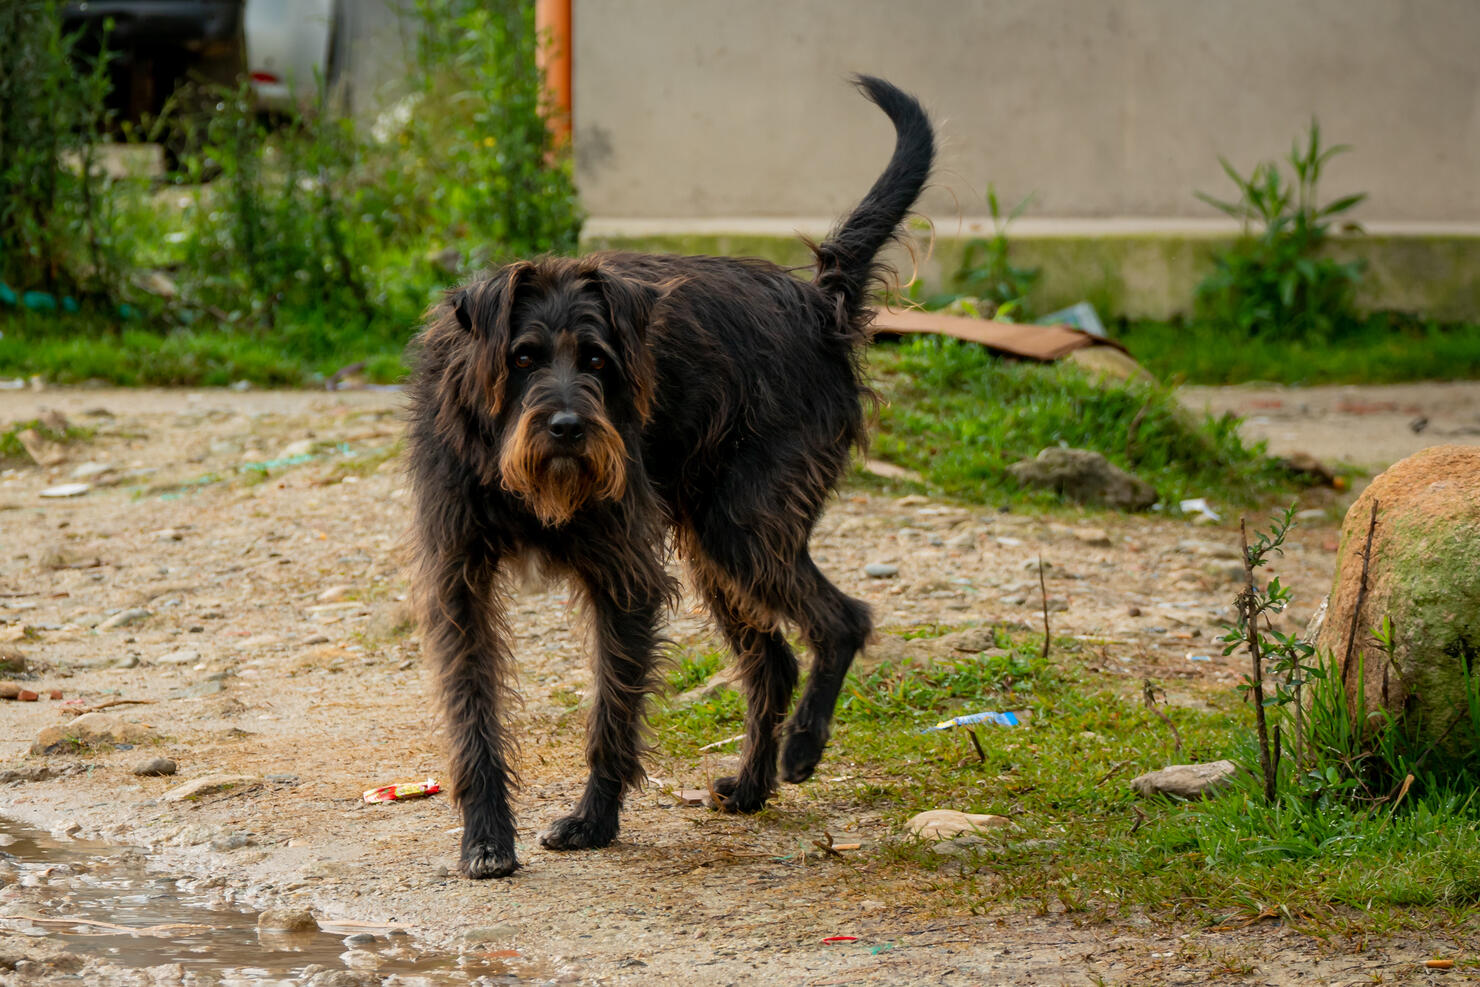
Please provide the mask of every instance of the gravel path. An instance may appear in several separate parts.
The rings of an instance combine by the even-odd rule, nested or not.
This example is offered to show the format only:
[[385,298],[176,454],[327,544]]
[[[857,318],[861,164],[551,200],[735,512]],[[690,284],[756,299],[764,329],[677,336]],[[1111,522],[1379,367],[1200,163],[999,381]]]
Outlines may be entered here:
[[[598,854],[558,855],[541,850],[533,835],[574,801],[582,780],[579,714],[570,709],[589,677],[560,587],[521,589],[512,604],[526,701],[522,714],[525,788],[519,802],[523,869],[513,882],[471,883],[453,878],[458,817],[444,798],[366,807],[358,793],[383,782],[436,776],[444,769],[397,559],[408,512],[404,484],[392,452],[400,432],[395,392],[0,391],[0,423],[36,416],[43,407],[97,428],[95,439],[71,448],[66,461],[0,473],[0,642],[41,669],[34,682],[64,692],[64,699],[0,703],[0,768],[75,763],[76,757],[27,755],[39,732],[63,721],[62,704],[143,700],[106,710],[163,738],[149,748],[87,753],[85,772],[0,788],[4,813],[44,828],[75,821],[79,834],[146,848],[152,865],[220,881],[223,896],[260,905],[310,903],[322,916],[409,923],[424,941],[465,951],[510,949],[509,975],[568,982],[1195,983],[1249,956],[1271,983],[1340,982],[1426,956],[1420,945],[1396,939],[1376,945],[1360,961],[1289,931],[1216,932],[1146,924],[1084,925],[1065,915],[934,916],[926,901],[879,898],[868,872],[825,862],[799,866],[777,830],[755,820],[720,817],[683,803],[679,788],[704,788],[717,764],[658,759],[651,786],[629,801],[618,845]],[[870,661],[916,647],[898,636],[915,625],[1041,622],[1036,560],[1048,563],[1046,579],[1054,632],[1090,637],[1104,669],[1168,684],[1173,702],[1196,703],[1203,687],[1232,685],[1236,671],[1212,643],[1237,577],[1236,528],[1131,516],[1039,516],[848,492],[833,505],[813,542],[819,563],[845,591],[870,601],[884,632]],[[1289,622],[1299,626],[1330,581],[1341,504],[1313,501],[1277,572],[1301,596]],[[786,788],[778,814],[821,813],[830,829],[868,841],[888,836],[888,822],[852,812],[831,781]],[[1320,457],[1339,395],[1328,411],[1278,418],[1292,443]],[[1474,386],[1415,440],[1450,441],[1477,406]],[[184,802],[166,798],[182,782],[222,773],[256,780]],[[669,634],[681,642],[708,641],[708,631],[690,606],[675,614]],[[1195,392],[1191,400],[1246,410],[1264,391]],[[180,764],[176,778],[134,777],[141,756],[168,755]],[[81,474],[92,487],[81,497],[46,499],[39,494]],[[1392,403],[1401,417],[1440,391],[1362,400]],[[1282,392],[1271,421],[1292,403],[1328,409],[1311,392]],[[839,931],[889,949],[843,948],[821,942]],[[870,578],[870,563],[899,567],[895,578]],[[0,949],[24,949],[23,938],[0,930]]]

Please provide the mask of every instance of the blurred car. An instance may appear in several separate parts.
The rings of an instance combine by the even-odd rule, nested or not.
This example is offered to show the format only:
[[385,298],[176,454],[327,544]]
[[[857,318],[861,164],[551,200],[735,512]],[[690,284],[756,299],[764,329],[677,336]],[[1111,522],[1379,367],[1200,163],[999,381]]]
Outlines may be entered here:
[[246,71],[260,110],[288,112],[315,101],[321,86],[331,86],[335,80],[337,64],[336,26],[342,22],[338,9],[342,0],[247,0],[244,15]]
[[61,15],[64,31],[81,33],[79,47],[83,53],[95,54],[104,43],[113,55],[109,68],[112,91],[108,105],[125,121],[140,122],[159,115],[173,93],[188,77],[229,85],[239,78],[243,67],[242,0],[89,0],[62,4]]
[[64,31],[81,33],[80,49],[91,56],[105,43],[113,56],[109,69],[113,92],[109,104],[121,120],[137,123],[159,116],[171,96],[187,79],[232,86],[245,76],[253,90],[258,109],[285,113],[316,100],[320,85],[332,84],[336,71],[335,26],[343,20],[338,15],[341,0],[88,0],[63,4],[61,11]]

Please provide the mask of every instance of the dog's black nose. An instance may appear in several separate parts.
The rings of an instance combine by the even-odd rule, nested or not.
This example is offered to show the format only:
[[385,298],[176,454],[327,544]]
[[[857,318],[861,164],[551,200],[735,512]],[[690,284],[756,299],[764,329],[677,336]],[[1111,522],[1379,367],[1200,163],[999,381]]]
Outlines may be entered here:
[[558,440],[567,441],[575,441],[583,437],[584,431],[582,420],[577,414],[571,411],[561,411],[554,414],[550,419],[548,429],[551,436]]

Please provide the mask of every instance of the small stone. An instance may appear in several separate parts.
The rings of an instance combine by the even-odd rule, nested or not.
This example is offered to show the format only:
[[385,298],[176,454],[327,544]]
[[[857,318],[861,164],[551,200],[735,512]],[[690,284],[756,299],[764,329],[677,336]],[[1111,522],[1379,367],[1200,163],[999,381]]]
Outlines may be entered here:
[[339,959],[349,970],[359,970],[372,971],[378,968],[385,960],[377,953],[372,951],[360,949],[352,949],[340,954]]
[[194,665],[200,661],[200,656],[197,651],[190,649],[179,649],[154,658],[153,662],[157,664],[182,665]]
[[1073,537],[1083,544],[1094,547],[1109,547],[1112,543],[1109,533],[1100,528],[1078,528],[1073,530]]
[[310,438],[294,441],[285,447],[279,452],[279,458],[288,459],[312,454],[318,444],[317,440]]
[[355,587],[348,585],[335,585],[324,590],[318,597],[318,602],[323,603],[337,602],[345,599]]
[[183,540],[183,535],[180,530],[173,528],[163,528],[152,533],[156,541],[160,541],[177,542]]
[[298,909],[287,907],[269,908],[259,914],[257,926],[260,931],[287,932],[310,932],[318,930],[318,924],[312,913],[306,909]]
[[140,657],[136,654],[129,654],[115,663],[115,667],[126,669],[137,668],[140,663]]
[[78,482],[57,485],[39,491],[39,496],[45,498],[68,498],[81,496],[91,489],[91,484]]
[[300,783],[300,779],[297,774],[289,773],[270,773],[264,776],[265,781],[276,784],[293,785]]
[[875,912],[884,910],[887,906],[884,902],[870,899],[860,902],[860,908],[865,912]]
[[82,830],[82,826],[76,820],[68,820],[61,823],[51,830],[52,833],[69,838],[74,837]]
[[346,946],[352,948],[372,944],[376,941],[376,937],[368,933],[356,933],[345,937],[343,941]]
[[94,479],[117,469],[113,464],[100,462],[85,462],[77,466],[71,471],[70,476],[73,480],[84,481]]
[[174,775],[178,769],[175,761],[163,756],[143,759],[134,766],[132,773],[137,776],[163,776]]
[[1141,796],[1147,798],[1164,795],[1188,799],[1196,799],[1213,794],[1229,785],[1237,771],[1237,765],[1228,759],[1215,762],[1200,764],[1174,765],[1141,775],[1131,780],[1131,787]]
[[968,833],[978,833],[994,828],[1009,826],[1012,820],[1000,815],[966,813],[955,810],[937,809],[917,814],[906,823],[906,831],[917,838],[941,840],[953,838]]
[[876,562],[867,564],[864,568],[865,573],[870,577],[880,579],[893,577],[899,574],[899,567],[893,564]]
[[98,630],[109,630],[136,624],[151,617],[150,611],[142,608],[130,608],[121,611],[109,617],[98,624]]
[[210,844],[212,849],[223,852],[241,848],[251,845],[254,841],[250,834],[238,831],[222,834],[212,839]]
[[464,941],[471,944],[481,944],[505,942],[512,940],[519,932],[518,927],[508,924],[486,927],[475,927],[465,930],[461,936]]
[[241,775],[213,774],[190,781],[171,789],[162,796],[164,801],[175,802],[234,788],[243,789],[255,787],[261,782],[256,776]]

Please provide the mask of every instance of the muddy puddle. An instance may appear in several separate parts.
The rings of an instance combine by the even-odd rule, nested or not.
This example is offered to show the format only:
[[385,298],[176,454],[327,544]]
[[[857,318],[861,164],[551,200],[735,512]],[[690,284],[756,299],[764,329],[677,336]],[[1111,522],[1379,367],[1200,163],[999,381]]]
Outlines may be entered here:
[[[549,980],[549,972],[510,952],[449,954],[422,948],[406,930],[394,926],[320,921],[318,931],[293,933],[258,930],[258,912],[234,901],[210,880],[181,879],[149,871],[141,850],[56,836],[0,817],[0,930],[41,940],[92,961],[87,972],[61,979],[101,984],[147,968],[155,982],[222,985],[309,984],[348,983],[343,973],[358,974],[356,982],[425,987],[433,985],[500,984]],[[24,982],[25,964],[16,967],[17,982]]]

